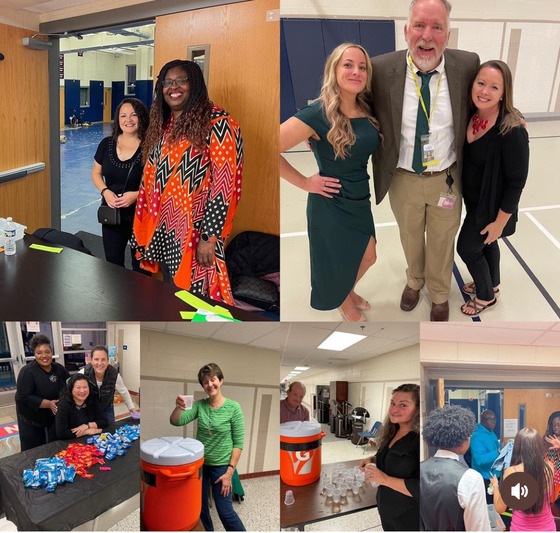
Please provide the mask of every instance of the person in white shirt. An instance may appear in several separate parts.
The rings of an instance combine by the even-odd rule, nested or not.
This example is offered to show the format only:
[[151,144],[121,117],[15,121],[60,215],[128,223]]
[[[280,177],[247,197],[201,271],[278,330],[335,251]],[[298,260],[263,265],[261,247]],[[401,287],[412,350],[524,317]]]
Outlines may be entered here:
[[434,456],[420,464],[420,481],[421,505],[420,510],[422,530],[429,531],[491,531],[485,492],[485,486],[481,474],[461,463],[461,456],[469,449],[470,437],[476,425],[474,415],[470,410],[454,405],[448,405],[443,408],[436,409],[429,413],[423,428],[423,437],[427,444],[438,449]]

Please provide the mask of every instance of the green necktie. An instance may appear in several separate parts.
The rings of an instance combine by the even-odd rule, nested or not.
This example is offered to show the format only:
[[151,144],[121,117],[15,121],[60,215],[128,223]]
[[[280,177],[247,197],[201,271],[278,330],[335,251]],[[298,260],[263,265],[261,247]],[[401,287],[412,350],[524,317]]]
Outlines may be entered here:
[[[426,167],[423,166],[422,161],[421,135],[427,135],[429,131],[428,125],[428,121],[421,102],[419,98],[418,105],[416,127],[415,142],[412,167],[415,172],[420,175],[425,171]],[[425,74],[418,72],[418,74],[423,82],[420,90],[427,113],[430,114],[430,98],[429,81],[436,71]]]

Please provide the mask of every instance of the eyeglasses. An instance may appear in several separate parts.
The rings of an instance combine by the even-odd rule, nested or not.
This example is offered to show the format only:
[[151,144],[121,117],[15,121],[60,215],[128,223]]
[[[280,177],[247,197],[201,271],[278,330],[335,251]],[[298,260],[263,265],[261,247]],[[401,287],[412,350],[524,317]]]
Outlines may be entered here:
[[174,82],[178,86],[184,87],[189,83],[189,79],[187,78],[179,78],[175,79],[164,79],[162,82],[163,87],[167,88],[173,86]]

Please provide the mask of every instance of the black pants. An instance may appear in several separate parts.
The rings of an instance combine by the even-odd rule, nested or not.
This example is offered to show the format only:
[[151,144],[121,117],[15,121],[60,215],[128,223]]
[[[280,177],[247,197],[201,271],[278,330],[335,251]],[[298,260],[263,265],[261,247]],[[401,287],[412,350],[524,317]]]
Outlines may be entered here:
[[[125,252],[127,244],[132,234],[133,220],[128,220],[124,219],[120,225],[102,225],[102,236],[105,255],[107,261],[114,264],[125,267]],[[140,267],[140,261],[135,258],[134,250],[131,249],[132,270],[147,275],[151,274]]]
[[41,427],[27,423],[19,414],[17,417],[21,451],[25,451],[42,445],[57,439],[56,438],[56,434],[54,421],[50,427]]
[[469,206],[467,203],[467,213],[458,238],[457,246],[457,250],[460,256],[465,263],[472,277],[476,287],[476,297],[481,300],[490,301],[494,299],[495,295],[492,289],[500,284],[500,273],[499,269],[500,257],[500,251],[497,241],[487,245],[484,244],[487,234],[481,235],[478,227],[476,223],[476,206]]

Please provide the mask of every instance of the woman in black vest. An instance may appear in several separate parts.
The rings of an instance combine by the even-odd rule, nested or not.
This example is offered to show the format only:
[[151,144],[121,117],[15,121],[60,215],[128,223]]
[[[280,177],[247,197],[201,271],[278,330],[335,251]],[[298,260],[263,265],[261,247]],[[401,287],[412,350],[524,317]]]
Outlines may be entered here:
[[78,373],[71,376],[61,394],[58,413],[55,418],[57,437],[64,440],[99,434],[108,429],[107,419],[104,417],[94,399],[90,393],[89,384],[85,376]]
[[103,414],[111,425],[115,423],[115,417],[113,405],[115,390],[117,391],[125,403],[131,413],[138,412],[130,396],[130,394],[117,370],[109,364],[109,357],[107,348],[103,346],[99,345],[93,348],[91,352],[91,363],[82,368],[79,372],[85,375],[89,383],[91,392]]

